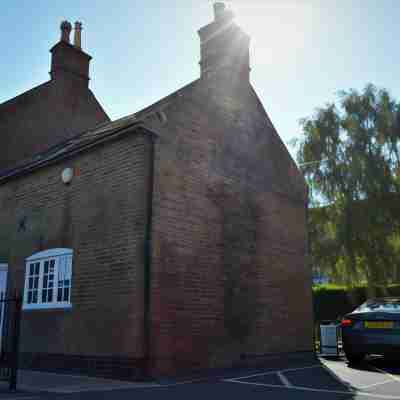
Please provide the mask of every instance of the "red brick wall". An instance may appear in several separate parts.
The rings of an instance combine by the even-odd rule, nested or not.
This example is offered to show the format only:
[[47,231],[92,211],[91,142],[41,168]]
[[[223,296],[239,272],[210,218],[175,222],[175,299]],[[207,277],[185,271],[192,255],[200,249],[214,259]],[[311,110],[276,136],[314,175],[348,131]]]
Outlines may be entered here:
[[[151,363],[153,373],[174,373],[183,369],[227,366],[239,360],[241,356],[312,350],[311,280],[306,261],[306,189],[303,181],[250,86],[238,92],[228,87],[213,87],[212,81],[198,81],[140,115],[161,134],[156,146],[151,277]],[[0,187],[1,220],[4,225],[0,257],[8,259],[18,286],[22,285],[25,258],[39,250],[54,247],[70,247],[75,249],[72,301],[75,305],[71,311],[33,311],[24,313],[22,349],[26,354],[36,352],[41,360],[46,359],[45,354],[79,356],[121,357],[138,358],[143,357],[143,265],[148,165],[147,141],[127,135],[125,139],[113,142],[65,162],[41,170]],[[65,166],[73,166],[79,172],[70,186],[63,186],[59,175]],[[17,232],[18,221],[27,215],[27,232]],[[164,114],[150,113],[161,108]]]
[[[141,134],[127,133],[123,138],[98,146],[87,152],[0,185],[0,219],[2,227],[0,235],[0,257],[9,263],[10,280],[9,289],[23,289],[25,269],[25,258],[43,249],[65,247],[74,249],[72,288],[72,310],[31,310],[23,312],[21,346],[22,352],[41,365],[48,359],[51,367],[61,356],[61,364],[73,363],[75,359],[83,358],[84,364],[98,357],[100,364],[111,357],[129,359],[143,358],[143,284],[144,242],[147,219],[147,204],[149,161],[149,139]],[[73,167],[75,175],[69,186],[61,183],[61,173],[65,167]],[[26,217],[26,231],[19,230],[19,222],[22,217]]]
[[[151,310],[152,333],[151,337],[153,372],[158,373],[171,373],[187,368],[199,368],[230,365],[244,354],[261,354],[312,350],[311,279],[306,257],[306,188],[303,180],[265,113],[250,85],[238,93],[228,87],[217,87],[215,82],[199,81],[138,115],[161,133],[156,147]],[[159,115],[150,112],[162,109],[167,121]]]
[[0,170],[10,168],[23,161],[51,147],[101,123],[109,121],[108,117],[92,92],[77,79],[62,79],[58,81],[50,81],[0,105],[0,129],[2,141],[0,152]]

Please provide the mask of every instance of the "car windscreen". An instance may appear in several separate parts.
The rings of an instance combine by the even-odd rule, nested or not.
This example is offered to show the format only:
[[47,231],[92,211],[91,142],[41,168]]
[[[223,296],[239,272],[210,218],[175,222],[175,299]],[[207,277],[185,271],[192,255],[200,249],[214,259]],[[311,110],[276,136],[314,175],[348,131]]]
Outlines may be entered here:
[[355,311],[358,312],[372,312],[379,311],[392,312],[396,312],[400,313],[400,299],[372,299],[367,301],[358,307]]

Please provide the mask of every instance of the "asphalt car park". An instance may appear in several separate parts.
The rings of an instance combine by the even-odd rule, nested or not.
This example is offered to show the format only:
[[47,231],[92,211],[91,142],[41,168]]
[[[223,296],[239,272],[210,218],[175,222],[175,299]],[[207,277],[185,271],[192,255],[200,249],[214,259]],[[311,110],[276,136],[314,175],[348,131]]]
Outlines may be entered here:
[[394,361],[390,362],[379,357],[369,357],[361,364],[356,367],[350,366],[344,357],[329,359],[321,358],[310,364],[301,365],[291,368],[270,369],[255,371],[240,371],[240,374],[232,372],[232,376],[226,377],[220,377],[203,382],[197,382],[175,385],[166,385],[146,393],[145,389],[141,390],[140,397],[146,399],[160,398],[169,395],[177,399],[184,398],[198,399],[224,397],[235,399],[249,398],[254,399],[269,398],[283,400],[308,399],[330,399],[334,400],[357,399],[383,399],[400,400],[400,364]]
[[345,357],[329,358],[320,358],[318,363],[308,366],[271,371],[229,379],[224,381],[234,384],[264,389],[264,395],[268,395],[274,398],[286,400],[322,398],[333,399],[400,399],[400,362],[395,360],[390,361],[378,356],[370,356],[356,366],[350,365]]
[[[281,400],[314,399],[337,400],[359,399],[370,400],[383,399],[400,400],[400,369],[395,362],[390,363],[380,358],[368,358],[356,368],[349,365],[344,357],[332,359],[319,359],[314,362],[301,365],[254,371],[232,371],[231,376],[211,378],[202,382],[182,382],[178,384],[167,384],[162,387],[149,389],[138,389],[137,396],[144,399],[152,399],[168,397],[179,399],[191,398],[191,400],[208,398],[253,399],[263,399],[268,398]],[[108,393],[95,398],[131,398],[132,392],[128,392]]]
[[268,398],[281,400],[310,399],[338,400],[359,399],[370,400],[383,399],[400,400],[400,362],[387,360],[381,357],[374,356],[366,358],[363,362],[356,366],[349,365],[345,357],[329,358],[321,358],[306,362],[254,370],[247,369],[223,371],[223,375],[198,378],[190,380],[157,382],[139,385],[135,388],[104,390],[104,387],[66,393],[37,393],[21,392],[13,394],[7,393],[0,394],[0,400],[26,399],[35,400],[46,399],[117,399],[126,400],[134,398],[149,399],[173,398],[182,399],[228,398],[233,399],[263,399]]
[[331,373],[351,391],[357,396],[365,398],[400,399],[400,362],[398,359],[388,360],[381,356],[368,356],[364,361],[356,365],[350,365],[344,357],[336,359],[327,359],[321,360]]

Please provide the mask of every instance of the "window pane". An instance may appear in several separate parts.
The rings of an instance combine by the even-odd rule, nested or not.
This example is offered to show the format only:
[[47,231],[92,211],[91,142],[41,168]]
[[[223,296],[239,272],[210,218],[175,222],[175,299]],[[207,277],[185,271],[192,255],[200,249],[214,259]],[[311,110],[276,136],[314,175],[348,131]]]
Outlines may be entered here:
[[[58,302],[62,303],[70,301],[71,293],[72,255],[63,254],[52,258],[43,259],[40,261],[35,261],[27,264],[27,274],[25,283],[26,293],[25,302],[32,304],[46,304]],[[39,280],[40,282],[40,291],[39,288]]]
[[68,301],[69,299],[69,288],[65,288],[64,291],[64,297],[63,301]]
[[70,279],[71,279],[72,271],[72,257],[70,256],[69,255],[66,261],[66,277]]

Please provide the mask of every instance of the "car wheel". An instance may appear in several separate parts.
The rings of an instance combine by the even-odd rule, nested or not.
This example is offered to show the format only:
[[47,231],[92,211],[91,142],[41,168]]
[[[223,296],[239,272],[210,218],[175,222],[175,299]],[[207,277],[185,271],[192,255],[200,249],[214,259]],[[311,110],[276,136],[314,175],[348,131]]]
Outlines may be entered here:
[[361,353],[344,352],[349,363],[352,364],[358,364],[362,362],[365,357],[365,354]]

